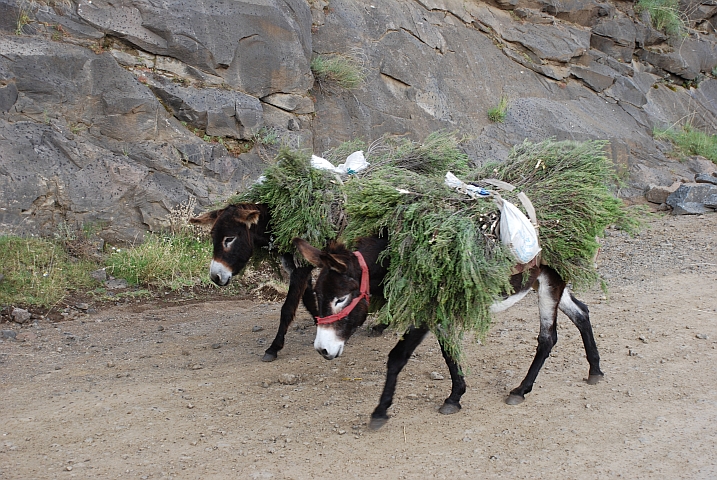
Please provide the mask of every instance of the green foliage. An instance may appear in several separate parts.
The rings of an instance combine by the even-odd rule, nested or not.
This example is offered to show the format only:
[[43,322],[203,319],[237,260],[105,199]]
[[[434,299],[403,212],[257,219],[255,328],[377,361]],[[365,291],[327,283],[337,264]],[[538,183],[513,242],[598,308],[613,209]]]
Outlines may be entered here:
[[274,238],[274,244],[279,252],[292,252],[294,248],[291,242],[294,237],[301,237],[316,245],[324,245],[327,241],[336,237],[343,216],[340,201],[342,197],[340,182],[334,174],[325,171],[312,168],[310,164],[311,155],[305,151],[293,150],[285,147],[280,150],[275,163],[264,172],[265,181],[254,184],[245,194],[234,200],[268,204],[272,217],[271,232]]
[[51,307],[67,295],[68,291],[90,287],[95,282],[88,274],[100,267],[97,263],[87,260],[72,260],[59,243],[48,239],[0,236],[0,271],[5,277],[0,283],[0,307],[12,305],[36,305],[44,307]]
[[685,30],[685,23],[682,18],[679,8],[679,0],[639,0],[635,6],[635,11],[639,13],[646,11],[649,13],[653,27],[658,30],[670,35],[679,36],[683,34]]
[[701,155],[717,164],[717,135],[711,135],[698,131],[689,124],[679,129],[655,129],[653,133],[655,138],[660,139],[668,139],[675,145],[678,156],[695,155]]
[[500,100],[498,105],[488,110],[487,114],[489,119],[493,122],[499,123],[503,123],[506,117],[508,105],[508,100],[507,96],[501,96]]
[[212,252],[211,242],[186,234],[165,234],[147,233],[142,243],[131,248],[114,248],[106,261],[107,271],[114,276],[127,280],[130,284],[175,290],[202,284],[206,285],[210,284],[207,274],[207,260],[211,258]]
[[354,57],[342,55],[318,55],[311,60],[310,67],[316,78],[321,82],[333,82],[345,89],[350,90],[360,87],[365,82],[366,74],[362,62]]
[[[386,231],[389,239],[389,271],[384,284],[387,302],[378,313],[380,321],[400,329],[416,324],[426,324],[438,337],[442,344],[457,357],[461,354],[461,339],[468,331],[485,332],[491,322],[490,305],[510,288],[509,281],[514,260],[492,231],[498,209],[492,201],[483,199],[469,200],[466,196],[445,187],[443,179],[446,169],[419,174],[413,171],[386,165],[369,178],[359,177],[346,183],[348,226],[345,236],[378,234]],[[538,214],[543,260],[577,288],[589,286],[598,279],[593,260],[599,246],[596,237],[602,235],[606,226],[617,223],[629,229],[637,226],[634,218],[610,192],[615,176],[613,166],[604,154],[605,142],[564,142],[547,141],[536,144],[527,142],[515,147],[506,163],[489,165],[461,175],[465,179],[477,181],[486,178],[495,178],[515,184],[515,192],[500,194],[519,206],[515,197],[522,189],[531,199]]]
[[475,173],[474,179],[491,177],[508,182],[517,187],[515,194],[522,191],[529,197],[535,208],[538,219],[543,262],[555,269],[566,281],[572,282],[575,289],[585,288],[592,285],[599,278],[593,262],[599,247],[596,237],[603,235],[606,227],[615,224],[631,232],[640,226],[635,217],[611,191],[611,186],[615,185],[616,177],[614,166],[603,152],[607,142],[601,141],[578,142],[549,140],[538,143],[525,142],[513,149],[507,161],[501,165],[482,169]]

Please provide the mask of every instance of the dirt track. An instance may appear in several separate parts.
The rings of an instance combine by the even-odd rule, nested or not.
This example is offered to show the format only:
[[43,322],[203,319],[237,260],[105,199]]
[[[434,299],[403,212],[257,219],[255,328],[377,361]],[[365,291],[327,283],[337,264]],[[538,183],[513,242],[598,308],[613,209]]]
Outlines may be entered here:
[[[91,478],[357,478],[510,478],[583,479],[604,478],[711,479],[717,476],[717,214],[696,217],[663,217],[652,220],[650,229],[633,239],[611,230],[598,261],[610,284],[610,299],[598,289],[577,295],[589,305],[606,379],[594,387],[583,382],[589,371],[578,332],[561,313],[558,344],[523,405],[509,407],[502,402],[510,389],[519,384],[533,356],[538,325],[535,294],[498,316],[484,344],[467,346],[468,388],[461,413],[444,417],[436,411],[450,391],[450,380],[434,337],[425,340],[402,374],[388,424],[377,432],[365,428],[383,385],[386,356],[397,339],[394,332],[375,339],[362,331],[353,337],[341,358],[328,363],[312,349],[314,326],[302,309],[276,362],[264,364],[259,360],[275,332],[280,304],[232,301],[172,306],[150,304],[116,307],[72,321],[53,324],[42,321],[26,329],[3,324],[2,329],[14,328],[23,341],[0,342],[0,479]],[[440,372],[446,380],[431,380],[431,372]]]

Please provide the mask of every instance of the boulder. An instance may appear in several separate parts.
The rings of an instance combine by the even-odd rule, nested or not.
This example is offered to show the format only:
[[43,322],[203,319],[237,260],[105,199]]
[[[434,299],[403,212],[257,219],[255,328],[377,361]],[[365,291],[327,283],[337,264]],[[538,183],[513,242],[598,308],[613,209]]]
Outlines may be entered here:
[[678,189],[682,184],[682,182],[675,182],[669,186],[654,185],[650,185],[645,193],[645,197],[648,202],[652,203],[661,204],[666,203],[668,197]]
[[150,87],[155,94],[172,112],[177,119],[187,123],[190,127],[204,130],[208,136],[229,137],[239,139],[250,139],[264,125],[262,105],[259,99],[236,91],[214,88],[205,88],[185,87],[166,81],[152,81]]
[[593,28],[590,43],[591,47],[601,51],[612,57],[626,62],[630,62],[635,48],[636,36],[637,33],[635,25],[632,19],[621,13],[609,17],[602,17]]
[[695,176],[695,182],[698,183],[708,183],[713,185],[717,185],[717,175],[713,174],[699,174]]
[[688,183],[682,185],[673,193],[667,199],[666,204],[672,207],[672,213],[676,215],[693,214],[702,214],[714,210],[706,205],[715,205],[714,201],[717,194],[717,185],[698,183]]
[[240,0],[229,2],[210,0],[197,9],[196,1],[176,0],[162,3],[138,0],[115,3],[104,0],[80,0],[76,12],[84,21],[103,33],[120,38],[145,51],[179,60],[209,74],[222,77],[228,85],[258,98],[274,93],[305,93],[313,82],[309,67],[311,52],[311,14],[307,2],[300,0]]

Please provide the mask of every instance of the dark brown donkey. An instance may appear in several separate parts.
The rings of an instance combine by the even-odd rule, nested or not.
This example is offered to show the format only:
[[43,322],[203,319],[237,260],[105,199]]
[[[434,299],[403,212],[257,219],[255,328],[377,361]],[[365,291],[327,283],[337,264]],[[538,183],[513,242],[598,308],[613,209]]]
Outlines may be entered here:
[[[305,258],[314,265],[321,268],[315,287],[318,303],[317,333],[314,346],[321,355],[330,360],[340,355],[347,340],[366,319],[368,311],[368,294],[383,296],[383,280],[387,271],[386,266],[378,263],[379,255],[387,246],[386,239],[366,238],[358,241],[356,253],[339,244],[332,244],[322,252],[301,239],[294,239],[294,243]],[[505,402],[512,405],[520,404],[530,391],[541,368],[557,340],[557,309],[565,313],[580,331],[590,367],[587,382],[594,385],[604,377],[599,365],[599,356],[589,318],[588,307],[573,296],[563,279],[551,267],[539,265],[532,268],[526,276],[522,273],[512,276],[511,283],[514,292],[492,306],[491,311],[496,312],[504,310],[515,304],[533,288],[537,290],[539,298],[540,330],[536,354],[526,376],[519,386],[511,391]],[[387,410],[392,403],[398,376],[413,352],[430,330],[425,326],[415,325],[407,331],[388,355],[386,382],[378,405],[371,415],[370,428],[377,429],[384,425],[388,419]],[[459,365],[440,345],[452,379],[452,392],[438,411],[444,414],[456,413],[461,409],[460,400],[467,388]]]
[[210,267],[210,279],[219,286],[226,286],[233,276],[241,272],[247,264],[256,249],[266,249],[280,260],[282,266],[289,274],[289,290],[281,311],[279,327],[275,338],[261,360],[267,362],[275,360],[279,351],[284,347],[286,333],[295,316],[300,300],[315,319],[318,314],[311,278],[312,267],[297,267],[294,262],[292,253],[280,255],[271,249],[271,237],[269,230],[271,220],[268,209],[265,205],[247,203],[230,205],[224,208],[208,212],[191,219],[189,223],[211,225],[211,235],[213,243],[213,257]]

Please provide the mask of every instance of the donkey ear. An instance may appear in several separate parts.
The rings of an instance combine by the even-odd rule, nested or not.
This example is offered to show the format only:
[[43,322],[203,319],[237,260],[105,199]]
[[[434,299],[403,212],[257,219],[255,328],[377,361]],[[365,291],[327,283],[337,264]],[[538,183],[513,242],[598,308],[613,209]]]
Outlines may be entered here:
[[189,223],[199,225],[204,225],[213,224],[221,213],[225,210],[220,208],[220,210],[216,210],[204,213],[198,216],[189,219]]
[[341,274],[345,273],[347,270],[347,264],[337,255],[333,255],[329,253],[322,252],[322,258],[325,264],[331,269]]
[[323,268],[325,265],[323,258],[321,254],[321,250],[312,246],[308,242],[303,239],[297,237],[292,240],[297,249],[302,255],[305,259],[316,267]]
[[257,224],[259,220],[260,214],[259,210],[253,209],[241,209],[236,211],[234,215],[234,219],[238,222],[243,223],[249,228],[253,225]]

